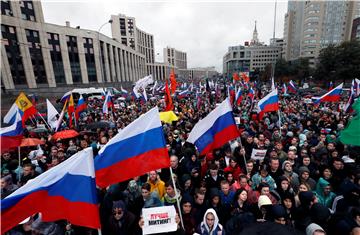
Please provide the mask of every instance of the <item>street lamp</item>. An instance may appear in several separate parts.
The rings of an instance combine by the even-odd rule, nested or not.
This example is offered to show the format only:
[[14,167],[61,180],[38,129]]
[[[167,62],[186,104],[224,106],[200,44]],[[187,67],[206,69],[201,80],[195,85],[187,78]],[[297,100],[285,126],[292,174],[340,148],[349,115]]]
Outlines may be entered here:
[[101,76],[101,81],[104,82],[103,73],[103,64],[101,51],[100,36],[100,32],[103,27],[107,24],[110,23],[110,24],[114,21],[111,19],[107,22],[106,22],[102,25],[100,27],[98,31],[98,45],[99,49],[100,65]]

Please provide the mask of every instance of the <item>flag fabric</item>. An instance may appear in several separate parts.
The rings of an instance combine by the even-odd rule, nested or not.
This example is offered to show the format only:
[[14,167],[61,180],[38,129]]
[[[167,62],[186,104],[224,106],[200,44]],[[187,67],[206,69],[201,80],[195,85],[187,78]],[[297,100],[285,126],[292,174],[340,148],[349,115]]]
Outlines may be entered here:
[[284,95],[287,94],[287,87],[285,83],[283,83],[282,90],[282,92]]
[[48,99],[46,99],[47,107],[47,121],[51,128],[55,129],[57,126],[57,115],[59,115],[58,111],[55,108]]
[[172,69],[170,75],[171,92],[171,94],[174,94],[176,90],[177,85],[177,81],[176,81],[174,69]]
[[121,86],[120,90],[121,88],[121,96],[126,97],[128,96],[128,91]]
[[271,89],[272,91],[276,89],[274,79],[274,77],[271,77]]
[[239,135],[232,112],[232,108],[230,103],[229,98],[227,98],[204,118],[197,123],[191,131],[187,140],[187,142],[193,143],[197,148],[200,154],[203,155],[217,148],[221,147],[229,141],[234,139],[238,137]]
[[352,88],[347,102],[344,106],[343,110],[346,114],[346,112],[351,112],[352,110],[352,106],[354,102],[355,98],[355,94],[353,90]]
[[87,105],[82,95],[80,95],[75,111],[75,116],[76,120],[78,120],[80,116],[81,113],[87,109]]
[[235,92],[234,87],[230,85],[229,87],[228,85],[228,94],[227,96],[229,97],[231,105],[232,103],[233,105],[235,98],[235,94],[236,96]]
[[105,98],[104,102],[103,107],[102,109],[104,114],[108,114],[109,112],[109,108],[113,108],[113,105],[111,97],[110,91],[108,91]]
[[23,138],[23,130],[22,119],[18,111],[15,116],[15,118],[14,122],[11,126],[5,127],[0,129],[0,135],[1,151],[7,150],[16,147],[20,146],[22,138]]
[[160,119],[162,122],[171,124],[173,121],[177,121],[179,119],[173,111],[167,111],[165,112],[160,112],[159,117],[160,115]]
[[240,105],[242,100],[242,90],[239,86],[239,88],[236,94],[235,99],[235,103],[236,105]]
[[42,221],[48,222],[63,219],[67,220],[72,224],[96,229],[100,227],[100,223],[95,181],[93,151],[91,147],[89,147],[71,157],[60,164],[52,168],[33,179],[1,201],[1,211],[2,233],[7,231],[28,217],[39,212],[42,214]]
[[186,89],[178,93],[177,97],[180,99],[188,96],[190,93],[188,89]]
[[69,91],[65,93],[60,100],[60,102],[65,102],[67,99],[68,101],[72,93],[72,91]]
[[156,90],[157,84],[158,84],[157,80],[156,80],[153,87],[152,88],[152,95],[154,95]]
[[353,79],[352,84],[352,85],[354,92],[355,97],[358,97],[360,93],[360,80],[358,79]]
[[251,86],[248,93],[248,97],[250,97],[251,101],[253,101],[255,96],[255,92]]
[[172,99],[168,85],[168,81],[166,79],[165,89],[165,93],[164,97],[165,101],[165,111],[170,111],[174,109],[174,107]]
[[319,104],[321,102],[338,102],[336,101],[340,100],[340,96],[342,91],[343,83],[342,83],[336,87],[325,94],[323,96],[319,97],[312,97],[313,103],[315,104]]
[[241,72],[241,76],[243,80],[245,83],[249,83],[250,79],[249,74],[248,72]]
[[143,89],[143,91],[142,98],[143,98],[146,103],[148,99],[147,96],[146,89]]
[[292,80],[290,80],[288,86],[288,92],[295,93],[297,92],[297,90],[296,86]]
[[333,89],[334,87],[333,86],[333,82],[331,80],[329,84],[329,90],[328,88],[329,91]]
[[134,95],[135,93],[136,98],[140,98],[141,97],[141,93],[140,90],[145,89],[146,89],[146,87],[154,82],[152,75],[151,74],[141,79],[136,82],[134,87],[133,89]]
[[156,107],[142,115],[123,129],[115,136],[103,147],[100,149],[99,153],[95,158],[96,182],[99,187],[103,188],[111,184],[124,181],[136,176],[140,176],[149,171],[169,167],[170,165],[168,151],[167,149],[159,114],[158,108]]
[[19,112],[19,109],[16,103],[13,103],[13,104],[5,116],[4,115],[3,121],[4,123],[11,124],[15,123],[17,113]]
[[240,78],[238,73],[233,73],[233,80],[236,81],[240,81]]
[[68,104],[68,109],[69,123],[69,127],[72,128],[73,122],[72,124],[73,118],[73,114],[75,111],[75,107],[73,97],[71,93]]
[[67,104],[69,100],[68,98],[67,101],[66,99],[61,113],[60,112],[60,116],[57,123],[55,131],[56,133],[57,131],[61,125],[65,112]]
[[262,119],[262,116],[267,112],[275,111],[279,110],[278,97],[278,93],[277,89],[276,89],[272,91],[260,100],[257,105],[258,107],[258,111],[260,119]]
[[20,114],[22,117],[22,122],[23,126],[25,125],[25,121],[30,117],[38,112],[34,106],[32,104],[30,100],[26,97],[25,93],[21,92],[17,98],[15,102],[18,107]]
[[348,125],[345,129],[340,132],[340,141],[344,144],[358,146],[360,146],[360,99],[356,99],[358,100],[351,106],[356,113],[350,121]]

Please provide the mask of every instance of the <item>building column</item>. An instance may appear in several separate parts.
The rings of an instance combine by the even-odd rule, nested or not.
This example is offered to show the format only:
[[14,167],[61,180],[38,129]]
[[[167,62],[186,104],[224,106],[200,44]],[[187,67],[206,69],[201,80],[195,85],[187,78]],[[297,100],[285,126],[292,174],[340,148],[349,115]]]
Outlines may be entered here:
[[105,69],[106,73],[106,79],[105,77],[104,82],[111,82],[110,74],[109,61],[107,47],[107,43],[104,42],[104,46],[103,50],[104,54],[104,58],[105,68],[102,69]]
[[114,46],[110,45],[110,55],[109,57],[110,61],[109,65],[111,65],[111,71],[112,77],[110,79],[111,82],[116,82],[116,78],[115,67],[114,58],[113,47]]
[[16,32],[19,44],[20,51],[20,55],[21,55],[24,68],[25,75],[27,82],[29,88],[37,88],[34,72],[32,64],[26,36],[25,29],[17,27],[16,28]]
[[68,52],[68,48],[66,40],[66,36],[62,34],[59,34],[60,49],[63,62],[66,84],[73,84],[73,82],[71,70],[69,56]]
[[1,82],[3,83],[6,90],[11,89],[15,89],[14,81],[13,81],[10,67],[5,47],[3,41],[1,44],[1,58],[7,58],[1,60],[1,74],[2,78],[3,78]]
[[117,78],[116,77],[117,81],[117,82],[121,82],[120,64],[119,57],[119,49],[115,47],[115,63]]
[[101,66],[101,62],[100,55],[101,57],[100,50],[100,41],[97,39],[93,38],[94,57],[95,61],[95,65],[97,77],[97,81],[98,83],[102,83],[103,82],[102,79]]
[[54,73],[53,66],[50,53],[49,46],[47,38],[47,34],[43,29],[39,30],[39,35],[41,48],[44,64],[46,75],[49,86],[50,87],[56,87],[56,82]]
[[125,50],[123,50],[124,67],[125,71],[125,81],[130,81],[129,72],[128,58],[127,54],[129,53]]
[[126,72],[125,68],[126,70],[125,66],[124,57],[123,52],[124,54],[124,50],[120,49],[119,59],[120,59],[121,76],[121,80],[122,82],[126,81],[126,78],[125,73],[126,75],[125,71]]
[[84,38],[80,36],[78,36],[77,39],[77,44],[79,59],[81,75],[82,79],[82,83],[84,84],[88,84],[89,82],[87,68],[85,55],[84,42]]

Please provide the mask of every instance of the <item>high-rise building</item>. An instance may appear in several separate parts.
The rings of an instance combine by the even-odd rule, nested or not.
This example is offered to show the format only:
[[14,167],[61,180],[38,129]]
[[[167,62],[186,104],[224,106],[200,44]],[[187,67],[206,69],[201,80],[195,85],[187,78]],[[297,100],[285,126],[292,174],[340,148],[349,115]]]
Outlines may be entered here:
[[263,71],[267,65],[275,62],[282,57],[281,56],[283,45],[283,40],[276,38],[271,40],[269,45],[259,42],[257,29],[255,22],[255,26],[252,39],[250,43],[251,44],[245,43],[246,46],[239,45],[237,46],[230,46],[227,53],[223,56],[223,74],[227,76],[231,76],[235,73],[244,72],[251,72],[256,70]]
[[331,44],[338,44],[344,41],[349,41],[351,37],[351,32],[353,21],[360,13],[360,6],[359,2],[353,1],[288,1],[288,11],[285,16],[284,35],[284,52],[286,60],[295,60],[300,57],[309,59],[310,65],[315,66],[316,60],[318,57],[321,49]]
[[163,49],[163,53],[164,61],[165,63],[169,63],[171,66],[176,67],[180,69],[186,69],[187,67],[187,56],[186,52],[183,52],[170,47],[167,47]]

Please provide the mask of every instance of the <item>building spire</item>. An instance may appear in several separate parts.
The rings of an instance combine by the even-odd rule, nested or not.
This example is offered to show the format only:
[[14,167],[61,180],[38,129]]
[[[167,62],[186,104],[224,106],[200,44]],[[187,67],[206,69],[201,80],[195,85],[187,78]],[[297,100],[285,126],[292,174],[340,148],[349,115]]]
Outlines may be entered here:
[[259,44],[257,29],[256,24],[257,23],[255,20],[255,27],[253,33],[253,37],[251,41],[251,45],[255,45]]

